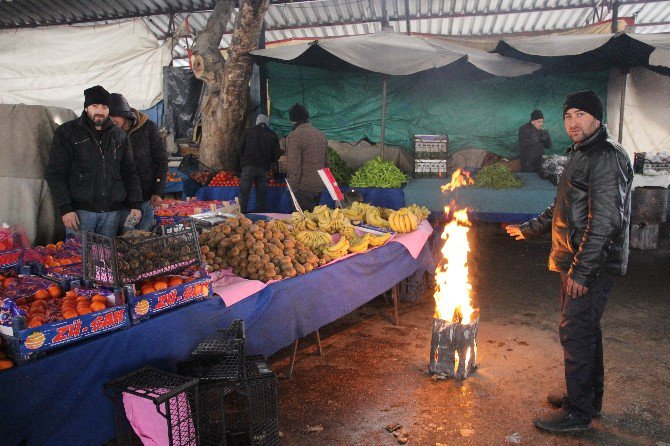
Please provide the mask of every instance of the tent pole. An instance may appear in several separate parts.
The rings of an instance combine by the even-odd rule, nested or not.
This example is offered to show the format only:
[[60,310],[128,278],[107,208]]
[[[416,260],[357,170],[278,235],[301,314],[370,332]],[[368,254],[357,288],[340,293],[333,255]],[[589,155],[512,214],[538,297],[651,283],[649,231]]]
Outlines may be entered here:
[[387,85],[388,75],[384,74],[382,76],[383,83],[382,98],[382,106],[381,129],[380,141],[381,147],[381,155],[384,159],[385,135],[386,120],[387,102]]
[[619,117],[618,136],[618,141],[621,145],[622,142],[624,121],[625,101],[627,85],[627,80],[629,72],[629,68],[627,67],[623,69],[623,82],[621,94],[620,111]]

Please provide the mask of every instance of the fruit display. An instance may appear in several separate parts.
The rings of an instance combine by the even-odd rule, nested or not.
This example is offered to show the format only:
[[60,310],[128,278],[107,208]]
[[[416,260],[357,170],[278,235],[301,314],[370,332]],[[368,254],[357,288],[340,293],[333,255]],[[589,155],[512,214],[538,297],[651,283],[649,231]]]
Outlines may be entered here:
[[166,181],[169,182],[176,182],[183,181],[183,178],[178,174],[174,172],[169,171],[167,174]]
[[354,170],[349,167],[346,163],[335,150],[329,147],[328,150],[328,155],[329,167],[333,176],[339,185],[348,185],[353,174]]
[[201,185],[208,185],[214,176],[214,172],[207,170],[200,170],[189,173],[189,176],[192,180]]
[[16,234],[7,228],[0,228],[0,251],[4,251],[9,250],[16,248],[21,247],[20,241]]
[[135,284],[135,296],[141,296],[161,291],[187,283],[192,282],[200,277],[199,269],[193,268],[188,271],[185,271],[178,275],[164,275],[141,281]]
[[364,187],[387,188],[400,188],[402,184],[407,182],[407,176],[397,168],[394,163],[378,156],[367,162],[354,173],[349,183],[349,187]]
[[209,183],[209,186],[214,186],[218,187],[223,186],[239,186],[240,180],[234,173],[221,171],[216,174]]
[[82,246],[81,239],[76,237],[70,237],[65,242],[61,241],[55,244],[49,244],[45,246],[37,246],[31,249],[27,250],[25,256],[26,262],[36,262],[41,263],[45,268],[49,268],[56,272],[60,272],[60,267],[81,263],[82,259]]
[[2,283],[0,287],[0,298],[5,299],[10,299],[19,305],[23,305],[24,299],[29,299],[34,296],[38,299],[44,299],[48,297],[57,297],[61,295],[60,287],[50,280],[44,278],[33,276],[19,276],[13,273],[0,274],[0,280]]
[[[23,257],[25,249],[24,248],[24,238],[20,235],[11,231],[8,227],[0,227],[0,267],[19,266],[23,264]],[[25,242],[25,246],[28,246],[26,240]]]
[[268,187],[286,187],[286,183],[283,178],[279,180],[270,174],[269,173],[268,183]]
[[205,212],[212,211],[230,204],[224,201],[212,200],[207,201],[199,200],[190,200],[186,201],[174,200],[167,200],[162,204],[160,209],[155,210],[155,217],[171,217],[180,216],[184,217]]
[[258,221],[254,223],[249,218],[231,218],[208,231],[204,231],[200,237],[201,254],[207,265],[208,272],[231,268],[236,275],[249,279],[262,281],[279,280],[286,277],[291,277],[311,271],[318,266],[324,265],[331,259],[317,256],[311,249],[298,240],[294,236],[279,229],[275,221]]
[[399,210],[391,213],[389,217],[389,222],[390,226],[395,232],[404,233],[408,233],[414,231],[417,227],[420,221],[418,217],[407,208],[403,208]]

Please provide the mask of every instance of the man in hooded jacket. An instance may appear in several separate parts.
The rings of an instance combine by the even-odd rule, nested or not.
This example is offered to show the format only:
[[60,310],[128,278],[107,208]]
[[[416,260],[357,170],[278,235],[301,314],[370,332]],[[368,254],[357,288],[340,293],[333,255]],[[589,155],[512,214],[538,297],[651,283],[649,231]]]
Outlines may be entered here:
[[[157,125],[145,114],[131,107],[123,95],[116,93],[111,93],[109,115],[114,123],[128,134],[129,144],[134,160],[142,191],[142,218],[134,228],[149,231],[154,225],[154,209],[162,203],[168,167],[168,159],[166,149],[163,141],[159,134]],[[121,215],[120,226],[123,226],[128,214],[127,210]]]

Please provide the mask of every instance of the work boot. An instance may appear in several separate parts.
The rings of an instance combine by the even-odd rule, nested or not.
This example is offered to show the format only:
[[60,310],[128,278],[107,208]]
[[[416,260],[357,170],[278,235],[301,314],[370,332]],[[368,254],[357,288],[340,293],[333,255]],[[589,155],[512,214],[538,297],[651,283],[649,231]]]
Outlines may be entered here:
[[590,420],[586,421],[577,419],[574,414],[567,412],[562,409],[545,417],[539,418],[534,421],[535,426],[539,429],[551,432],[560,433],[577,432],[590,430],[592,427]]
[[[566,394],[558,392],[553,392],[548,394],[547,399],[548,403],[552,406],[556,408],[561,408],[565,399],[567,396]],[[601,416],[601,405],[595,405],[595,402],[592,413],[592,417],[597,418]]]

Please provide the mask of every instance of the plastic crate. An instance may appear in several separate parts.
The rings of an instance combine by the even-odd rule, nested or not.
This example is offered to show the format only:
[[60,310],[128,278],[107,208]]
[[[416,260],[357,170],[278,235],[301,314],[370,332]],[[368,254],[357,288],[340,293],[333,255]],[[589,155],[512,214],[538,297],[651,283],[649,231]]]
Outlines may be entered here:
[[[141,444],[134,430],[142,431],[148,438],[144,438],[145,443],[175,446],[195,446],[199,444],[196,424],[198,405],[198,381],[193,379],[169,373],[150,367],[146,367],[105,384],[105,390],[115,404],[117,445],[130,445]],[[132,414],[132,421],[127,418],[128,414]],[[143,426],[150,426],[149,430]]]
[[262,356],[250,356],[245,359],[245,373],[246,377],[239,391],[244,402],[240,408],[242,415],[242,422],[245,428],[243,435],[244,443],[253,446],[276,446],[280,445],[279,430],[279,423],[277,397],[277,377],[269,368]]
[[201,186],[207,186],[216,174],[214,170],[200,162],[198,157],[194,155],[184,156],[178,168],[178,170],[186,175]]
[[0,242],[5,249],[0,250],[0,269],[10,268],[22,266],[24,263],[24,257],[25,249],[21,244],[20,237],[16,234],[8,234],[4,236],[0,235]]
[[105,286],[119,288],[125,285],[135,283],[145,279],[179,271],[189,266],[201,264],[201,258],[197,232],[193,223],[189,221],[174,225],[163,226],[156,228],[153,236],[139,239],[127,239],[123,237],[117,237],[111,238],[88,232],[83,235],[83,266],[84,278]]
[[435,159],[446,160],[448,153],[448,135],[414,135],[414,142],[415,158],[420,159]]
[[447,171],[447,160],[421,159],[415,159],[414,168],[414,178],[436,178],[445,176]]
[[218,379],[227,380],[233,382],[241,382],[244,378],[244,343],[245,339],[244,328],[244,322],[241,320],[234,320],[226,330],[219,331],[215,336],[207,338],[198,344],[191,354],[192,358],[198,358],[217,362],[217,369]]

